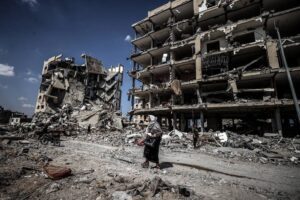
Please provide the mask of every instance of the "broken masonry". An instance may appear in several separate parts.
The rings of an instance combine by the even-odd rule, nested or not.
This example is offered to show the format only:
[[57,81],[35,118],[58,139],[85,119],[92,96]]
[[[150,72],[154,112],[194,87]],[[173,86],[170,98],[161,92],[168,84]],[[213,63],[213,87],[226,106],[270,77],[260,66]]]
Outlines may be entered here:
[[[83,128],[90,126],[94,128],[102,127],[107,128],[113,127],[122,128],[122,122],[120,110],[121,98],[121,89],[123,81],[123,66],[119,65],[115,67],[105,68],[101,61],[87,55],[83,54],[84,64],[80,65],[75,63],[74,58],[62,58],[62,55],[52,57],[45,61],[42,70],[42,79],[37,99],[33,122],[39,124],[50,124],[53,126],[71,125],[72,126],[78,125]],[[112,120],[113,116],[117,119]]]

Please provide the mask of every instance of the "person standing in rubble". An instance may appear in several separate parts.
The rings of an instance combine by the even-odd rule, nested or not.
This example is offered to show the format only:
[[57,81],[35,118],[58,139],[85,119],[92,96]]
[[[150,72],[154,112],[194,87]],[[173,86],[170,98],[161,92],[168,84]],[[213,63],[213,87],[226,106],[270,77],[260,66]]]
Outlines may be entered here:
[[162,131],[160,125],[157,121],[156,117],[152,115],[149,115],[149,119],[150,121],[148,126],[146,129],[146,137],[143,141],[144,145],[145,145],[144,150],[144,156],[146,160],[145,161],[142,165],[143,168],[148,168],[149,166],[149,162],[151,162],[156,163],[156,164],[155,168],[160,169],[159,162],[159,148],[161,140],[162,135]]
[[89,124],[87,129],[87,133],[90,134],[91,132],[91,124]]

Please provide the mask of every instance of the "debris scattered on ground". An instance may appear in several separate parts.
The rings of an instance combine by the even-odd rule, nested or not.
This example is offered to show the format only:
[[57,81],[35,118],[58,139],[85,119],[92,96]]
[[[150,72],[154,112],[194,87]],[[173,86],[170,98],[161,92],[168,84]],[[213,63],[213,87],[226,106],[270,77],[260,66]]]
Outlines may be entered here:
[[54,180],[56,180],[64,178],[70,176],[72,174],[72,170],[70,168],[58,166],[51,165],[47,165],[43,167],[43,168],[45,172],[48,176],[49,177]]
[[[137,146],[137,141],[144,137],[144,131],[128,126],[121,130],[110,131],[104,128],[102,132],[94,130],[90,133],[85,132],[79,135],[74,139],[91,144],[104,144],[108,146],[117,146],[121,148],[109,149],[104,153],[98,153],[92,158],[107,159],[113,163],[117,162],[122,166],[127,166],[123,175],[110,172],[115,170],[110,168],[99,172],[88,166],[81,167],[80,160],[89,154],[81,155],[73,151],[73,158],[68,155],[74,150],[61,147],[55,147],[48,145],[43,145],[35,138],[30,138],[24,134],[24,140],[14,140],[2,139],[0,146],[0,161],[4,165],[0,165],[0,180],[2,199],[18,199],[22,196],[29,198],[43,198],[50,195],[51,198],[68,197],[68,192],[77,195],[83,195],[87,199],[112,199],[116,198],[139,199],[201,199],[189,185],[169,183],[166,178],[174,173],[167,168],[157,171],[150,169],[149,173],[154,175],[146,177],[141,176],[143,172],[136,159],[142,159],[142,148]],[[177,131],[165,132],[164,136],[168,136],[168,142],[163,140],[161,148],[165,155],[170,151],[178,151],[187,155],[193,152],[199,152],[222,158],[227,158],[232,162],[239,160],[249,162],[255,162],[259,164],[288,165],[299,166],[299,138],[281,138],[276,135],[264,138],[252,135],[240,135],[226,131],[228,141],[221,141],[220,132],[208,132],[199,135],[199,149],[194,149],[192,145],[193,134]],[[125,148],[141,148],[141,158],[128,157]],[[107,164],[96,160],[92,162],[101,168]],[[71,140],[75,137],[63,136],[62,140]],[[14,135],[8,131],[5,135]],[[66,159],[60,159],[63,154]],[[129,169],[130,175],[125,175]],[[18,186],[18,190],[13,188]]]
[[50,187],[46,190],[46,194],[47,194],[58,191],[59,189],[60,191],[61,185],[57,183],[54,183],[50,185]]
[[112,184],[112,180],[98,182],[98,188],[105,189],[105,193],[100,196],[104,199],[128,199],[126,200],[133,199],[149,199],[153,198],[164,199],[182,199],[186,198],[193,199],[199,199],[200,197],[195,194],[192,190],[180,185],[173,185],[167,181],[163,181],[159,176],[156,176],[152,179],[148,179],[143,182],[135,182],[131,180],[133,179],[121,177],[127,181],[118,181],[114,179]]

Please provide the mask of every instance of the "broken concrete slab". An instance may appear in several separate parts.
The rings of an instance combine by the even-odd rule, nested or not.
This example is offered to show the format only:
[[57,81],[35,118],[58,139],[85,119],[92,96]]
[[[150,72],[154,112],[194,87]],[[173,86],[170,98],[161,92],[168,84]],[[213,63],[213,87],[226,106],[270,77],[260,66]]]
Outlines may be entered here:
[[70,168],[58,166],[52,165],[47,165],[43,167],[43,168],[45,172],[50,178],[54,180],[58,180],[69,176],[72,174],[72,170]]

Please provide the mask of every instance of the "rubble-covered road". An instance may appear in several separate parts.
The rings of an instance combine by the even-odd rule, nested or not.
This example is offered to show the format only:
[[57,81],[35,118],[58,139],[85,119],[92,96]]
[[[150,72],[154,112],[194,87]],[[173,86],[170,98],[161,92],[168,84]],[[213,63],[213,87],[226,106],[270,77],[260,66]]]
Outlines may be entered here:
[[[61,146],[43,145],[33,138],[25,140],[21,137],[14,136],[3,136],[0,146],[0,199],[98,199],[112,199],[117,200],[134,199],[300,199],[300,169],[298,163],[274,162],[253,162],[256,157],[253,157],[255,150],[227,147],[213,147],[208,144],[197,149],[190,148],[188,142],[186,147],[169,148],[173,144],[161,145],[159,154],[162,170],[141,168],[143,160],[143,147],[124,142],[125,136],[118,138],[118,133],[106,132],[102,140],[99,135],[92,134],[75,137],[62,137]],[[52,166],[65,167],[72,171],[72,175],[58,180],[52,180],[45,168],[48,163]],[[107,139],[106,135],[111,135],[111,139]],[[55,174],[60,176],[66,172]],[[182,140],[183,143],[189,140]]]
[[69,140],[62,143],[64,147],[58,148],[51,148],[50,152],[61,155],[54,159],[53,164],[60,165],[67,165],[74,171],[80,171],[83,169],[92,169],[96,171],[90,176],[99,181],[109,174],[117,174],[121,176],[131,177],[138,181],[142,182],[146,179],[151,179],[158,175],[159,177],[176,185],[184,185],[194,191],[200,197],[206,199],[296,199],[300,197],[300,169],[297,167],[294,168],[282,166],[264,165],[257,163],[248,164],[250,163],[239,161],[233,161],[229,159],[221,159],[205,154],[189,152],[171,152],[166,149],[161,149],[160,156],[163,169],[159,171],[155,169],[141,169],[140,164],[143,160],[142,155],[143,147],[125,147],[121,148],[73,140]]

